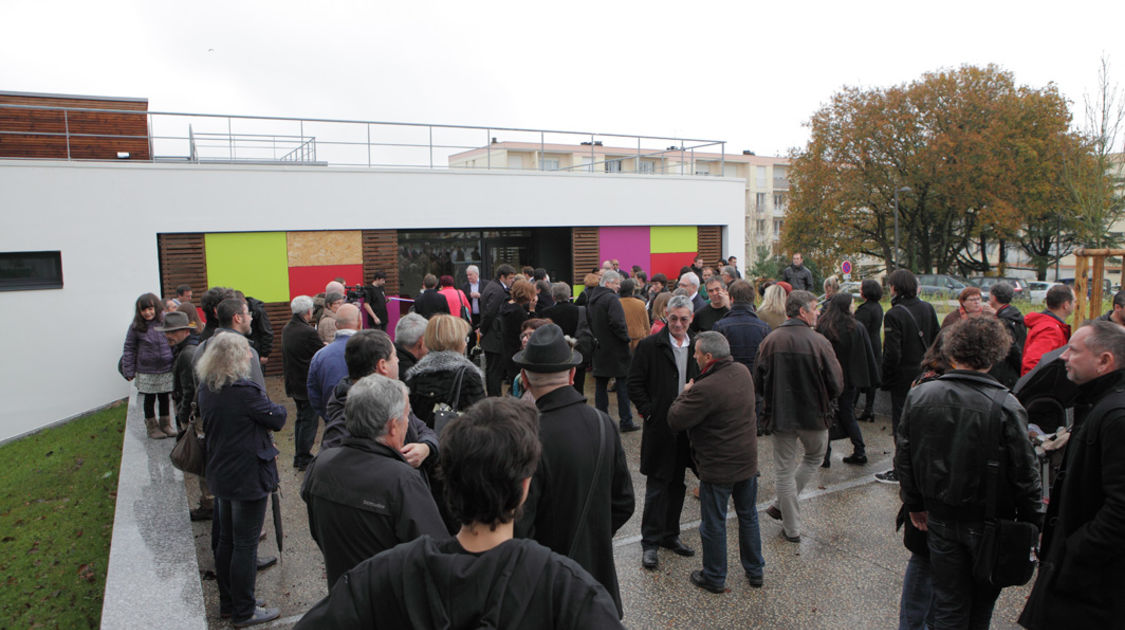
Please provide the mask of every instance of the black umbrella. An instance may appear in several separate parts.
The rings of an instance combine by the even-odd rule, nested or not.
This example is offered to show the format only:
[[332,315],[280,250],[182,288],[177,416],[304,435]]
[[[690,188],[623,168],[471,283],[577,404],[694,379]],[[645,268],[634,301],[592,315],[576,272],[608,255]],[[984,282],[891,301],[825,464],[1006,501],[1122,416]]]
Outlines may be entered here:
[[280,500],[280,490],[279,488],[271,493],[272,514],[277,548],[280,555],[283,549],[283,533]]
[[1074,405],[1074,401],[1078,393],[1077,386],[1067,378],[1065,363],[1060,357],[1068,346],[1064,346],[1043,355],[1035,367],[1018,380],[1012,391],[1028,412],[1029,423],[1037,424],[1047,433],[1053,432],[1066,424],[1065,409]]

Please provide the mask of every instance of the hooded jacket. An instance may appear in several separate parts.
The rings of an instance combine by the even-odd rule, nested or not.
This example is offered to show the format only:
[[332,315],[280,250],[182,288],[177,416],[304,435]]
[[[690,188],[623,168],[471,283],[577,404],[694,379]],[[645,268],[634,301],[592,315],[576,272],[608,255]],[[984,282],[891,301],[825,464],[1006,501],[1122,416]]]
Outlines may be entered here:
[[1009,304],[1005,306],[996,313],[996,317],[1004,324],[1012,340],[1007,356],[993,367],[990,374],[1008,388],[1013,387],[1017,381],[1021,372],[1022,356],[1024,344],[1027,336],[1027,329],[1022,315],[1017,308]]
[[1071,333],[1071,327],[1049,311],[1038,313],[1030,313],[1023,319],[1027,329],[1027,337],[1024,345],[1020,377],[1033,369],[1043,355],[1068,343]]
[[173,353],[163,332],[157,331],[156,327],[162,324],[162,317],[159,315],[147,323],[146,331],[139,331],[132,325],[128,328],[123,348],[122,364],[123,376],[127,379],[133,379],[137,373],[152,374],[162,374],[172,371]]
[[482,553],[466,552],[455,538],[437,539],[424,536],[365,560],[341,578],[327,597],[316,604],[296,625],[295,630],[407,628],[517,628],[593,630],[622,627],[613,603],[603,587],[574,561],[557,554],[529,539],[512,539]]

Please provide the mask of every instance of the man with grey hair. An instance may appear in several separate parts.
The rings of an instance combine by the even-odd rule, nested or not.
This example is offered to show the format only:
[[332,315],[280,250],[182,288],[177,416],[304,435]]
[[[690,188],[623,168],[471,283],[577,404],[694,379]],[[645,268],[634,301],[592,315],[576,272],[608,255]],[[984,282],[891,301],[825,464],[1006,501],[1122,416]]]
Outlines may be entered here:
[[471,353],[477,342],[477,337],[481,322],[481,297],[489,281],[480,277],[480,272],[477,265],[469,265],[465,271],[467,281],[462,285],[461,289],[470,305],[471,323],[475,334],[471,335],[467,347],[467,352]]
[[324,556],[329,591],[343,574],[364,560],[382,551],[424,535],[445,538],[448,534],[424,478],[406,462],[401,452],[408,429],[409,403],[407,387],[398,380],[372,373],[350,387],[345,408],[345,424],[350,434],[338,448],[325,449],[309,466],[300,492],[307,505],[310,532]]
[[1125,371],[1125,331],[1114,321],[1094,321],[1077,328],[1062,356],[1069,379],[1078,386],[1074,428],[1048,504],[1039,557],[1041,561],[1038,576],[1018,623],[1032,629],[1068,627],[1081,620],[1080,626],[1094,628],[1119,627],[1125,615],[1125,541]]
[[424,335],[428,321],[425,317],[416,313],[408,313],[399,320],[395,328],[395,345],[398,356],[400,376],[404,376],[414,365],[428,353],[424,340]]
[[687,431],[700,480],[701,522],[699,529],[703,553],[703,570],[691,573],[691,583],[714,593],[724,593],[727,570],[726,535],[727,504],[733,496],[739,524],[739,547],[741,564],[752,588],[763,586],[763,561],[756,506],[758,469],[757,462],[755,395],[752,377],[746,366],[732,359],[729,342],[720,332],[706,331],[696,336],[694,359],[701,373],[698,378],[688,382],[669,410],[667,419],[670,429]]
[[685,432],[672,430],[666,421],[669,408],[688,382],[699,375],[698,365],[691,361],[692,345],[689,329],[693,316],[692,301],[685,296],[674,296],[667,304],[666,315],[667,324],[664,329],[641,340],[637,345],[628,378],[629,395],[643,421],[640,472],[646,476],[646,486],[641,525],[642,567],[656,570],[658,563],[657,547],[664,547],[681,556],[692,556],[695,552],[680,541],[680,518],[685,497],[685,472],[691,461],[688,438]]
[[687,292],[692,303],[692,308],[694,312],[705,306],[706,302],[699,292],[701,281],[700,277],[693,272],[686,272],[679,278],[678,288],[683,289]]
[[[783,522],[781,537],[788,542],[800,543],[801,525],[797,496],[819,468],[828,447],[828,428],[834,416],[832,403],[843,391],[843,373],[831,343],[815,330],[817,319],[816,296],[806,290],[793,290],[786,300],[787,320],[765,337],[759,348],[755,364],[754,383],[764,400],[763,422],[774,434],[773,439],[777,500],[766,511],[770,517]],[[798,469],[798,441],[803,446],[804,454]]]
[[[516,354],[513,359],[539,410],[539,435],[542,445],[542,453],[529,490],[523,513],[516,525],[516,536],[532,538],[560,554],[569,556],[601,582],[617,604],[619,617],[623,613],[613,555],[613,536],[633,514],[635,503],[631,479],[620,438],[609,416],[587,405],[585,398],[572,387],[576,366],[582,362],[581,354],[573,350],[559,325],[547,324],[535,330],[524,349]],[[591,504],[587,513],[583,511],[587,500]]]
[[324,347],[315,329],[310,325],[315,304],[310,296],[300,295],[291,301],[292,318],[284,327],[282,333],[282,361],[286,395],[293,399],[297,412],[294,428],[295,451],[293,465],[298,470],[304,470],[312,459],[311,449],[315,440],[318,422],[318,412],[309,401],[308,382],[310,364],[316,353]]
[[[610,380],[624,378],[628,374],[630,358],[630,338],[623,308],[618,293],[623,278],[617,271],[608,270],[603,273],[598,286],[591,289],[587,305],[588,323],[596,341],[592,359],[592,371],[595,378],[595,408],[608,414],[609,402],[608,393]],[[640,429],[633,421],[628,396],[619,387],[615,393],[618,404],[618,416],[622,433]]]

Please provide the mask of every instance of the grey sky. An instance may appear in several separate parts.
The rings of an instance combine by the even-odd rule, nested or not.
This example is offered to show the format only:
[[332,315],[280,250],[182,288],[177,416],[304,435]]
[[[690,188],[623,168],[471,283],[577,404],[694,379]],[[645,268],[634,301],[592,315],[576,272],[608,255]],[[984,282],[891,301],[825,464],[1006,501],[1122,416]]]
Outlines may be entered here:
[[728,151],[755,150],[759,155],[780,153],[807,140],[804,121],[842,85],[883,86],[908,81],[935,69],[993,62],[1014,73],[1018,83],[1039,86],[1055,81],[1079,118],[1083,94],[1094,89],[1100,55],[1109,55],[1115,80],[1125,84],[1124,3],[1120,2],[838,2],[586,2],[323,2],[159,1],[51,2],[43,0],[6,0],[0,4],[0,90],[148,97],[152,110],[510,126],[711,138],[729,141]]

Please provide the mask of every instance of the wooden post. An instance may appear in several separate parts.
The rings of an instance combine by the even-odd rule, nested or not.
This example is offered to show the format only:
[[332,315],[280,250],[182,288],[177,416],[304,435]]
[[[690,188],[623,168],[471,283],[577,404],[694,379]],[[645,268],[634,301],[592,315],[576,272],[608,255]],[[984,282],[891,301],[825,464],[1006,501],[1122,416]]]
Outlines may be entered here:
[[1076,252],[1074,284],[1075,302],[1075,311],[1073,321],[1079,324],[1083,322],[1087,319],[1087,300],[1086,277],[1088,263],[1088,259],[1084,252]]
[[1089,318],[1093,319],[1100,315],[1104,289],[1104,273],[1105,255],[1097,255],[1092,257],[1093,261],[1092,287],[1089,308]]

